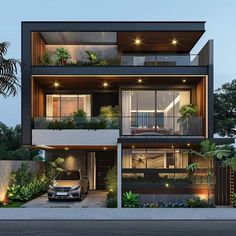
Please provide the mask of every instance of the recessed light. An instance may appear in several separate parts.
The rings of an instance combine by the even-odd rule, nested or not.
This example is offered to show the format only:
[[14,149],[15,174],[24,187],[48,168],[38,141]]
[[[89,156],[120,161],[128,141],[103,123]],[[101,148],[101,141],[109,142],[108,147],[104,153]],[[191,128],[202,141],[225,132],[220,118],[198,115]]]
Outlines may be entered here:
[[134,44],[137,46],[139,46],[141,43],[141,39],[137,38],[134,40]]
[[134,147],[136,146],[132,145],[132,149],[136,148]]
[[106,82],[104,82],[103,85],[104,88],[108,87],[108,83]]
[[138,83],[142,83],[142,79],[138,79]]
[[68,151],[70,149],[67,147],[65,147],[64,150]]
[[175,45],[174,46],[178,44],[178,41],[175,39],[173,39],[171,43],[173,44],[171,45]]
[[184,84],[186,81],[186,79],[181,80],[183,81]]
[[53,85],[56,89],[57,88],[61,85],[57,82],[54,82]]
[[190,145],[190,143],[187,143],[188,148]]
[[107,147],[104,147],[103,150],[107,150]]
[[171,148],[174,149],[174,146],[172,144]]

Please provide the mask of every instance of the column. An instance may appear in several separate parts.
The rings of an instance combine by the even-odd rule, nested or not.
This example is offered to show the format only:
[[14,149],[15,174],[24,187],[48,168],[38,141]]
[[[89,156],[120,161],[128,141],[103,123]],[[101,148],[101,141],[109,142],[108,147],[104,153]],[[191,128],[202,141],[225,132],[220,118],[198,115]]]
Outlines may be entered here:
[[117,148],[117,208],[121,208],[122,206],[122,144],[120,143],[118,143]]

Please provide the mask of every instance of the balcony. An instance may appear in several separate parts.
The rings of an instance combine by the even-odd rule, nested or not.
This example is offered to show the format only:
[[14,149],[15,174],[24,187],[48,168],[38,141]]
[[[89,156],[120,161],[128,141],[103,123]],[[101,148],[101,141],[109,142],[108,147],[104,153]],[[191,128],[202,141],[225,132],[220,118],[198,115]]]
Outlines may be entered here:
[[78,118],[70,117],[35,117],[33,124],[33,129],[38,130],[44,129],[59,130],[74,130],[72,129],[81,130],[120,130],[122,135],[147,136],[153,135],[158,136],[203,136],[203,117],[190,117],[183,121],[179,119],[181,117],[166,116],[168,117],[152,116],[140,116],[105,117],[82,117]]

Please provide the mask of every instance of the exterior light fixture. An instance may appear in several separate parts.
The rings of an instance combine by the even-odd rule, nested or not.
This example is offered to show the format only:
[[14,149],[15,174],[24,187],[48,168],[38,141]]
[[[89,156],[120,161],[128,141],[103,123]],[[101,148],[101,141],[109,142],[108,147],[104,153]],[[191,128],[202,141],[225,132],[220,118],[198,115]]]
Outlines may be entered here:
[[61,85],[57,82],[54,82],[53,85],[56,89],[57,88]]
[[64,150],[68,151],[70,149],[67,147],[65,147]]
[[178,42],[176,39],[173,39],[171,42],[172,45],[175,46],[179,43]]
[[134,147],[136,146],[132,145],[132,149],[136,148]]
[[185,83],[186,81],[186,79],[183,79],[182,82]]
[[137,38],[134,40],[134,44],[137,46],[141,45],[142,41],[141,43],[141,39]]
[[142,79],[138,79],[138,83],[142,83]]
[[174,149],[174,146],[172,144],[171,148]]
[[169,184],[167,183],[165,183],[165,187],[168,188],[169,186]]
[[104,82],[103,85],[104,88],[108,87],[108,83],[106,82]]
[[107,147],[104,147],[103,150],[107,150]]
[[188,148],[190,145],[190,143],[187,143]]

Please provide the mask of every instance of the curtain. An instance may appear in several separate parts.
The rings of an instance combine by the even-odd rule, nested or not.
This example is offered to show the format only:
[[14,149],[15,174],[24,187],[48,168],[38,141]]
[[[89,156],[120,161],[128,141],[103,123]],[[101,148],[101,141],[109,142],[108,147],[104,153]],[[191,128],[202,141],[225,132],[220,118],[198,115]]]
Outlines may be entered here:
[[122,94],[122,129],[123,133],[122,134],[126,135],[130,135],[131,133],[131,91],[123,91]]

